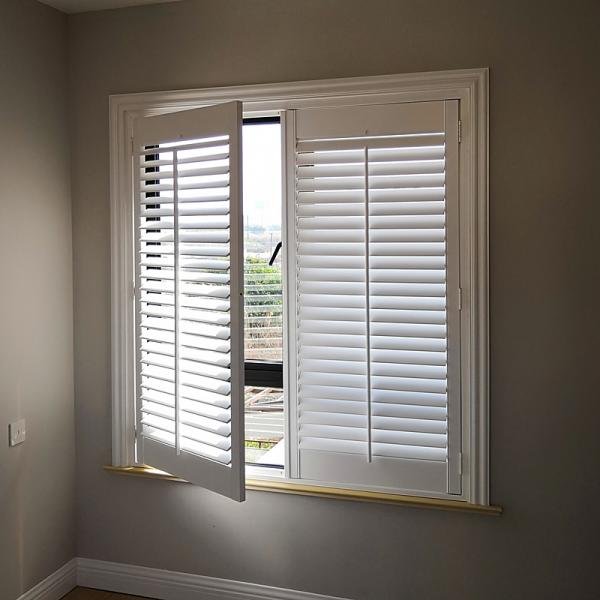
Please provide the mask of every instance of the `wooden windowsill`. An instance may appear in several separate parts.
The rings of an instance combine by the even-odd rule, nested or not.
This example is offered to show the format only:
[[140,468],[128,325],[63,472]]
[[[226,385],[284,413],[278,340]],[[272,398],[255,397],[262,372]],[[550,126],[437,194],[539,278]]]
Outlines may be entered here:
[[[310,485],[285,481],[280,482],[270,480],[246,479],[246,490],[261,491],[302,495],[335,499],[402,505],[411,507],[476,513],[497,516],[502,515],[502,507],[471,504],[463,501],[421,497],[387,493],[355,490]],[[112,473],[164,480],[181,483],[189,483],[183,479],[150,467],[126,467],[104,466],[105,470]]]

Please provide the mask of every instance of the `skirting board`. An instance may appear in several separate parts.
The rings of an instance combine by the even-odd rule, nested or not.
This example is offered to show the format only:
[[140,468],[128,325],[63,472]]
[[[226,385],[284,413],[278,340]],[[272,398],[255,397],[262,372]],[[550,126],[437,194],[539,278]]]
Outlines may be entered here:
[[52,574],[25,593],[20,596],[17,600],[59,600],[76,586],[77,568],[77,559],[73,559],[64,565]]
[[341,598],[275,587],[157,569],[125,564],[77,558],[77,585],[127,594],[144,596],[161,600],[346,600]]

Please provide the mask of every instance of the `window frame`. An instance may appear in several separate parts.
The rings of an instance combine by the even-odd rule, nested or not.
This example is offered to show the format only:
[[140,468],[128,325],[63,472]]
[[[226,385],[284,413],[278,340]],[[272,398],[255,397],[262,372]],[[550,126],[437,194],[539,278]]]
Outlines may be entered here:
[[[469,340],[463,340],[466,364],[463,368],[463,494],[455,498],[470,504],[489,505],[489,426],[488,191],[488,69],[465,70],[231,87],[115,95],[110,98],[111,299],[112,443],[112,463],[114,467],[130,467],[136,464],[135,441],[134,380],[135,376],[133,295],[134,291],[132,187],[131,167],[132,153],[131,139],[134,118],[206,106],[235,99],[243,102],[245,116],[268,117],[289,109],[340,105],[373,104],[438,100],[459,100],[461,129],[460,164],[461,198],[461,241],[466,250],[461,260],[471,285],[471,295],[462,299],[469,313]],[[284,345],[284,362],[291,367],[284,370],[284,386],[288,377],[293,379],[292,364],[285,355],[288,349]],[[281,113],[284,136],[293,129],[285,126],[286,113]],[[293,299],[287,299],[288,310],[293,310]],[[291,164],[284,155],[284,165]]]

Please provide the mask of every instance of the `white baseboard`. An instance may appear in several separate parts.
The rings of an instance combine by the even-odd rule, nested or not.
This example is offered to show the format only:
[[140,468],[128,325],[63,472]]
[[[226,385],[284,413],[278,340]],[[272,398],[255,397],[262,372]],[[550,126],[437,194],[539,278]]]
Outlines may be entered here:
[[77,566],[77,559],[73,559],[25,593],[20,596],[17,600],[59,600],[76,586]]
[[77,558],[77,585],[127,594],[144,596],[161,600],[345,600],[338,597],[329,596],[269,586],[144,567],[82,558]]

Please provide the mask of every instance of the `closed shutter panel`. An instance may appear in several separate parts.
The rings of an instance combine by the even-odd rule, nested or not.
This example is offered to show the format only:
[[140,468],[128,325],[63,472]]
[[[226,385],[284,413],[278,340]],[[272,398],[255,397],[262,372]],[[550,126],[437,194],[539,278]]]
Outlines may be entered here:
[[[449,266],[449,257],[456,260],[458,241],[448,207],[456,202],[455,176],[447,177],[448,169],[456,170],[456,127],[457,101],[297,111],[296,178],[297,404],[298,475],[304,479],[344,484],[440,493],[460,492],[458,461],[460,429],[459,356],[449,353],[449,335],[458,331],[458,265]],[[459,434],[448,435],[450,426]]]
[[137,240],[136,285],[138,457],[140,461],[238,500],[244,499],[243,407],[243,362],[241,188],[241,110],[239,102],[139,119],[135,123],[134,144],[134,173]]

